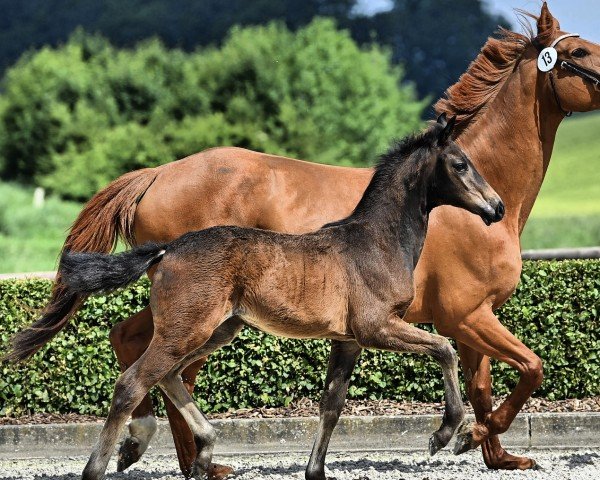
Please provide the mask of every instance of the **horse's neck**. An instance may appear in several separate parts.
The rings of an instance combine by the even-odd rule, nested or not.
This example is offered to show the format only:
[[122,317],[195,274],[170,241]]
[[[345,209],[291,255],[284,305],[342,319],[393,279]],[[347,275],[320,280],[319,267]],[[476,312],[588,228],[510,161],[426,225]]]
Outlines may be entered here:
[[551,156],[557,129],[564,116],[559,110],[543,76],[538,75],[533,60],[522,61],[506,81],[497,96],[476,121],[461,134],[457,141],[469,154],[480,172],[502,198],[506,206],[507,217],[503,223],[514,232],[520,234],[529,215],[542,184]]
[[387,185],[380,185],[376,192],[370,192],[368,187],[364,195],[372,198],[363,198],[350,218],[363,230],[362,241],[372,249],[378,248],[383,256],[389,256],[391,260],[397,258],[399,251],[415,267],[422,250],[427,230],[428,217],[427,204],[427,191],[431,173],[431,169],[421,166],[416,176],[411,183],[404,181],[403,175],[398,175],[397,180]]

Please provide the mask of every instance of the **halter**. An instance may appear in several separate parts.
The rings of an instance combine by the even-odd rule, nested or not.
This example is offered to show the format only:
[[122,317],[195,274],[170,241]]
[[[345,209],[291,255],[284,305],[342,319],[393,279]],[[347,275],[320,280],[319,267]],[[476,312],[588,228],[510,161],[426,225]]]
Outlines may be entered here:
[[600,91],[600,74],[568,61],[559,59],[555,46],[561,41],[567,38],[574,37],[580,37],[580,35],[575,33],[569,33],[561,36],[554,40],[550,46],[541,50],[538,57],[538,69],[543,72],[548,72],[551,86],[556,103],[563,114],[568,117],[572,116],[573,111],[567,111],[563,108],[555,86],[555,79],[552,71],[557,64],[561,68],[574,74],[593,85],[596,91]]

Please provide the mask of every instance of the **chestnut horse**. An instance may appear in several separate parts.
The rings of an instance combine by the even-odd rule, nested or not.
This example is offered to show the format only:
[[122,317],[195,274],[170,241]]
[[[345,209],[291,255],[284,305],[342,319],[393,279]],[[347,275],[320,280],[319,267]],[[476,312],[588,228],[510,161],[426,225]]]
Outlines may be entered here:
[[110,411],[99,440],[82,475],[83,480],[101,480],[123,425],[151,387],[158,384],[177,408],[192,431],[199,451],[191,472],[196,479],[207,478],[217,435],[183,384],[180,374],[187,365],[231,342],[245,324],[272,334],[293,338],[332,339],[330,361],[321,404],[319,428],[306,474],[307,480],[325,480],[325,457],[329,440],[340,415],[354,365],[363,348],[428,354],[440,363],[444,373],[446,408],[441,427],[430,438],[431,455],[447,444],[465,416],[458,379],[458,357],[447,339],[406,324],[402,319],[414,297],[413,274],[424,244],[430,210],[441,205],[452,205],[479,215],[488,226],[504,217],[504,204],[450,137],[456,121],[443,115],[424,132],[407,138],[382,157],[367,188],[352,215],[309,234],[294,235],[234,226],[221,226],[188,233],[167,244],[149,243],[120,254],[64,252],[59,269],[68,293],[91,295],[121,288],[139,279],[150,268],[155,266],[149,300],[154,321],[154,335],[145,353],[117,379]]
[[[538,52],[565,34],[544,3],[537,24],[537,36],[504,31],[499,39],[489,39],[476,60],[436,106],[438,113],[459,114],[456,139],[489,183],[502,196],[508,210],[504,221],[489,228],[453,207],[440,207],[432,213],[423,252],[415,273],[415,298],[405,317],[410,323],[434,323],[439,333],[456,338],[469,396],[481,429],[474,441],[481,444],[486,466],[498,469],[526,469],[535,466],[533,459],[510,455],[501,446],[498,435],[507,429],[526,400],[542,381],[542,361],[503,326],[493,312],[509,298],[519,281],[521,266],[519,237],[538,194],[551,157],[556,132],[567,111],[588,111],[600,108],[600,94],[594,89],[594,70],[600,69],[600,46],[576,37],[565,38],[555,46],[560,58],[588,71],[587,77],[558,65],[547,73],[537,69]],[[77,219],[65,243],[65,249],[95,252],[110,252],[119,236],[132,245],[149,241],[168,242],[189,231],[216,225],[237,225],[293,233],[309,232],[352,211],[370,181],[373,170],[321,165],[234,148],[217,148],[153,169],[135,171],[122,176],[92,198]],[[110,337],[122,369],[132,365],[147,347],[153,332],[151,309],[147,308],[113,328]],[[148,396],[134,413],[129,436],[121,448],[119,469],[125,468],[141,456],[156,428]],[[507,363],[518,371],[521,379],[513,392],[497,410],[492,412],[490,356]],[[83,298],[66,294],[59,275],[50,309],[55,317],[40,340],[24,354],[32,354],[64,325]],[[196,454],[192,433],[176,409],[166,400],[181,469],[188,476]],[[201,360],[183,372],[184,383],[191,392]]]

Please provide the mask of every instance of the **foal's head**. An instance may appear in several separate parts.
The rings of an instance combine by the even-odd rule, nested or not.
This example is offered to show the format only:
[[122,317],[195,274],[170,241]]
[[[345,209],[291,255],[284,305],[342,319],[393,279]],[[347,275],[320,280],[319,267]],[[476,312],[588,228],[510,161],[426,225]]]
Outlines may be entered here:
[[465,209],[481,217],[487,225],[501,220],[504,216],[505,208],[500,197],[478,172],[467,155],[451,138],[456,121],[456,116],[447,121],[446,114],[441,114],[436,123],[431,126],[437,137],[434,151],[430,152],[435,156],[432,176],[429,188],[427,202],[429,209],[439,205],[450,205]]

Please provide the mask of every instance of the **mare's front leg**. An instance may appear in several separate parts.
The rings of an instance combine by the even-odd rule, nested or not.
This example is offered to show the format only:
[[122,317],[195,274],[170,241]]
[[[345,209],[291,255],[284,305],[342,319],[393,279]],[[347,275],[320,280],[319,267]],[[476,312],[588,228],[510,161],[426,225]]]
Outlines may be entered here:
[[306,480],[322,480],[326,479],[324,469],[327,450],[331,435],[338,421],[345,402],[348,387],[353,369],[362,350],[354,341],[342,342],[333,340],[323,394],[320,403],[320,419],[316,437],[308,465],[305,474]]
[[[474,410],[477,422],[483,423],[487,415],[492,412],[491,378],[490,367],[490,358],[458,341],[458,350],[466,381],[467,393]],[[491,469],[505,469],[509,470],[520,469],[528,469],[535,466],[536,462],[531,458],[512,455],[503,449],[498,435],[491,435],[482,445],[482,452],[486,466]]]
[[391,315],[387,320],[379,323],[365,322],[365,325],[358,325],[353,329],[358,343],[362,348],[373,348],[397,352],[407,352],[431,355],[441,366],[443,371],[445,392],[444,391],[445,410],[441,426],[431,437],[429,443],[429,449],[431,456],[447,445],[456,430],[463,420],[464,416],[464,406],[462,401],[458,378],[458,363],[456,353],[447,339],[439,335],[433,334],[409,324],[396,315]]
[[[456,340],[484,355],[490,356],[506,363],[518,370],[520,377],[518,384],[513,391],[495,411],[484,413],[483,420],[479,420],[474,427],[459,433],[455,447],[455,453],[459,454],[476,447],[496,435],[506,432],[514,419],[533,392],[541,385],[543,378],[543,371],[541,359],[536,355],[502,325],[493,313],[489,305],[483,305],[462,321],[461,326],[453,334]],[[534,466],[533,462],[529,467]]]

